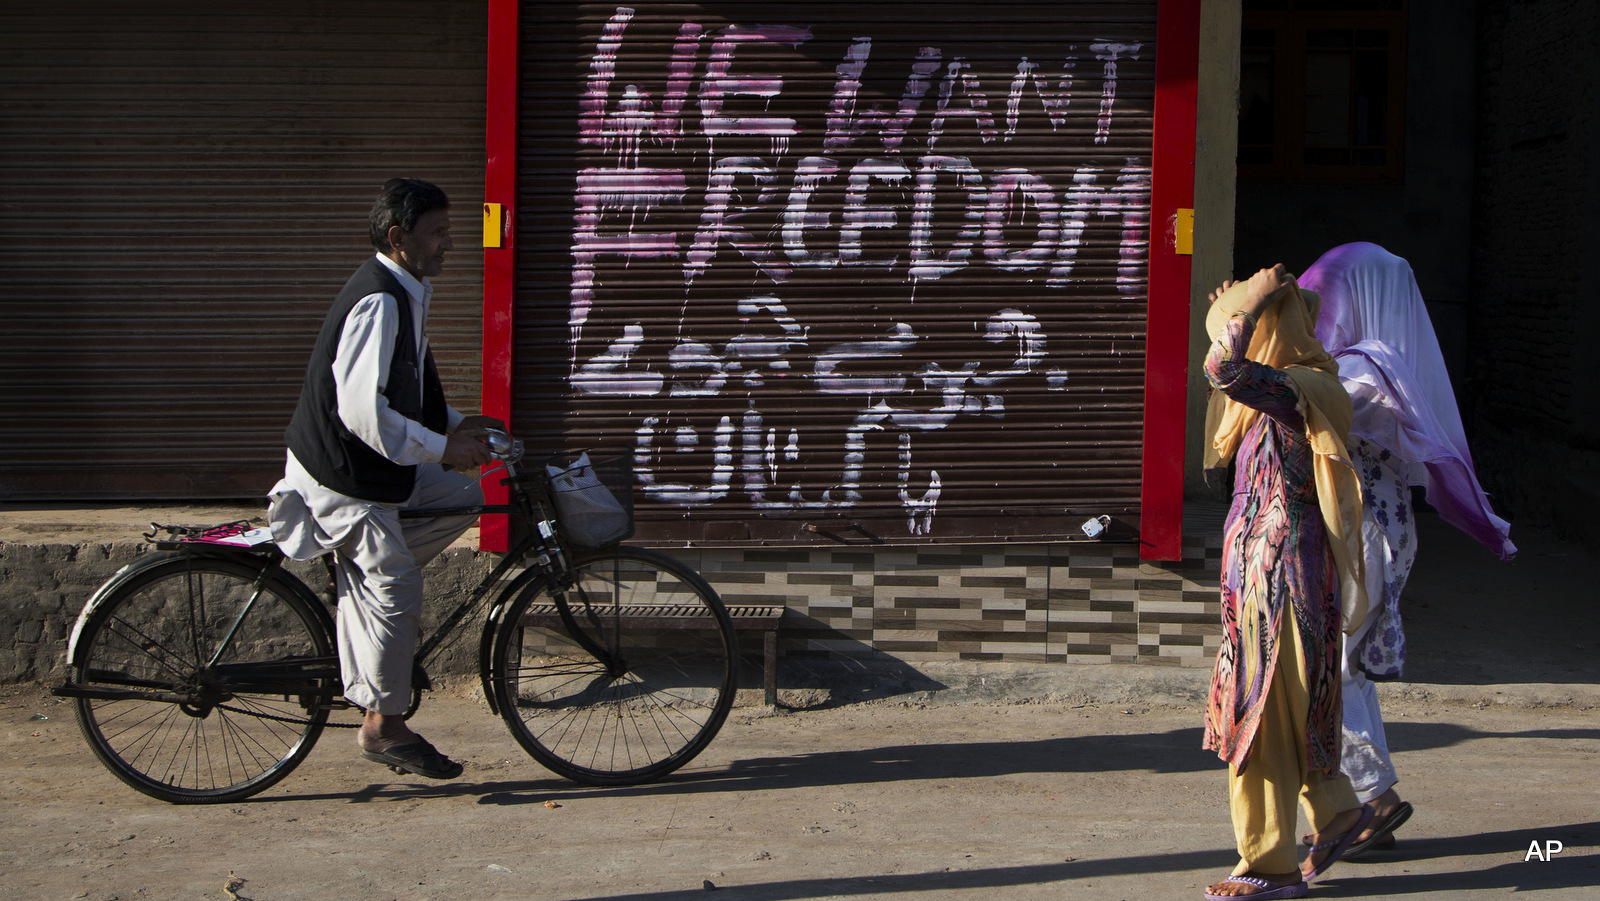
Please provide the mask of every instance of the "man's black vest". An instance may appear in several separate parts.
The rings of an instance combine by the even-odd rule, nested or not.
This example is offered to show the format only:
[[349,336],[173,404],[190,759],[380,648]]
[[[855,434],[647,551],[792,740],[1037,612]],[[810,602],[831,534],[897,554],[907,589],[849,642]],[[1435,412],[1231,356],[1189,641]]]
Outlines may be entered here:
[[285,434],[286,443],[302,466],[324,487],[352,497],[383,503],[402,503],[412,494],[416,467],[394,464],[347,429],[339,416],[333,365],[345,321],[357,301],[376,292],[394,296],[399,320],[390,367],[383,392],[391,409],[435,432],[445,433],[449,421],[443,389],[430,350],[418,361],[411,301],[398,279],[375,256],[360,267],[344,286],[324,320],[307,370],[299,403]]

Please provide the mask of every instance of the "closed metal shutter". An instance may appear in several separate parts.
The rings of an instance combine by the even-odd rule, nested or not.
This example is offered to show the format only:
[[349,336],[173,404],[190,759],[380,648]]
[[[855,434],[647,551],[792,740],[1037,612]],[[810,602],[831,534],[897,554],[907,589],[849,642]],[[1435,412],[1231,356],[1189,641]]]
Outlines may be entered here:
[[1063,537],[1091,514],[1138,522],[1156,4],[1150,3],[545,3],[523,6],[514,410],[519,433],[540,447],[620,446],[634,453],[642,539],[714,543],[923,542]]
[[215,498],[261,496],[282,473],[283,437],[318,325],[338,288],[367,255],[366,213],[385,178],[404,174],[438,182],[452,197],[455,249],[437,286],[429,333],[454,403],[476,409],[479,388],[485,16],[482,2],[291,2],[260,6],[188,2],[8,4],[0,17],[0,281],[6,320],[0,331],[0,497],[11,499]]

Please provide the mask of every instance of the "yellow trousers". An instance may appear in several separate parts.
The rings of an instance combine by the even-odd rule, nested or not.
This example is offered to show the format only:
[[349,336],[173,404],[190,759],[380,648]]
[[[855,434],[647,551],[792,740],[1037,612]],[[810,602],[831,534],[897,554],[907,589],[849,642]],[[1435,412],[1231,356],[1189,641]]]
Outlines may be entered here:
[[1288,873],[1299,869],[1296,799],[1304,806],[1313,831],[1321,831],[1338,813],[1360,806],[1349,779],[1343,773],[1328,777],[1319,771],[1308,771],[1305,738],[1309,699],[1304,653],[1291,611],[1284,611],[1279,638],[1279,655],[1244,772],[1230,766],[1229,782],[1230,808],[1240,862],[1232,873]]

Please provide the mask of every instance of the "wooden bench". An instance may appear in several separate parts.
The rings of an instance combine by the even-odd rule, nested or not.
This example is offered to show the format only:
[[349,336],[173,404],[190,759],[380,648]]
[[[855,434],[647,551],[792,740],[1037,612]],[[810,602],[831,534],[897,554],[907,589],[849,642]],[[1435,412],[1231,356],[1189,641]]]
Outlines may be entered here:
[[[731,605],[726,607],[736,631],[759,631],[763,633],[763,683],[766,705],[777,705],[777,666],[779,654],[778,633],[786,607],[779,605]],[[651,629],[714,629],[712,617],[695,607],[668,604],[664,605],[624,605],[620,610],[622,617],[632,626]],[[540,627],[555,630],[564,628],[555,604],[532,604],[523,615],[521,623],[524,627]]]

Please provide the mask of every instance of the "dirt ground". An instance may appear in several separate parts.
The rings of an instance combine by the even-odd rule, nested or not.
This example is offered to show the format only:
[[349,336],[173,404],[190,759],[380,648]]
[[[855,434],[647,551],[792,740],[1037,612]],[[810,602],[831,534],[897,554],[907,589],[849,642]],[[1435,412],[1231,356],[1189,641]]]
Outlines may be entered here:
[[[0,780],[0,897],[8,899],[225,899],[229,874],[245,879],[236,895],[256,901],[526,899],[1062,898],[1102,899],[1195,898],[1236,861],[1225,805],[1224,770],[1200,745],[1199,709],[1083,704],[931,705],[884,701],[797,712],[740,707],[701,759],[660,785],[592,790],[559,780],[525,757],[484,706],[469,699],[433,695],[417,718],[418,728],[467,766],[464,777],[448,784],[397,776],[357,757],[349,730],[329,730],[306,762],[284,782],[250,801],[223,806],[176,807],[134,793],[98,766],[77,731],[70,707],[36,685],[0,689]],[[1401,701],[1387,707],[1403,794],[1418,808],[1395,851],[1336,865],[1312,897],[1480,898],[1527,891],[1552,900],[1600,898],[1600,710],[1484,707]],[[1531,843],[1562,843],[1549,862],[1528,858]]]
[[[356,755],[351,731],[328,730],[307,761],[284,782],[246,803],[178,808],[137,794],[99,767],[78,732],[70,707],[37,685],[0,687],[0,901],[226,899],[229,873],[245,880],[235,894],[252,900],[435,901],[514,899],[944,899],[1195,899],[1235,863],[1222,767],[1200,744],[1199,674],[1188,696],[1155,678],[1175,674],[1164,667],[1055,667],[1049,679],[990,666],[932,692],[785,691],[785,701],[818,705],[802,712],[739,707],[709,749],[687,769],[653,787],[590,789],[559,780],[526,757],[483,704],[466,697],[432,694],[416,720],[419,730],[467,766],[464,777],[449,784],[396,776]],[[1381,687],[1403,795],[1418,808],[1395,851],[1335,866],[1311,897],[1462,899],[1529,893],[1548,899],[1600,899],[1600,621],[1593,612],[1600,563],[1581,549],[1530,528],[1513,530],[1523,553],[1505,565],[1432,516],[1420,520],[1422,552],[1407,588],[1408,683]],[[0,541],[93,541],[132,535],[149,511],[60,511],[0,510]],[[1529,856],[1533,844],[1562,848],[1546,862]],[[198,521],[229,518],[222,509],[189,515]]]

